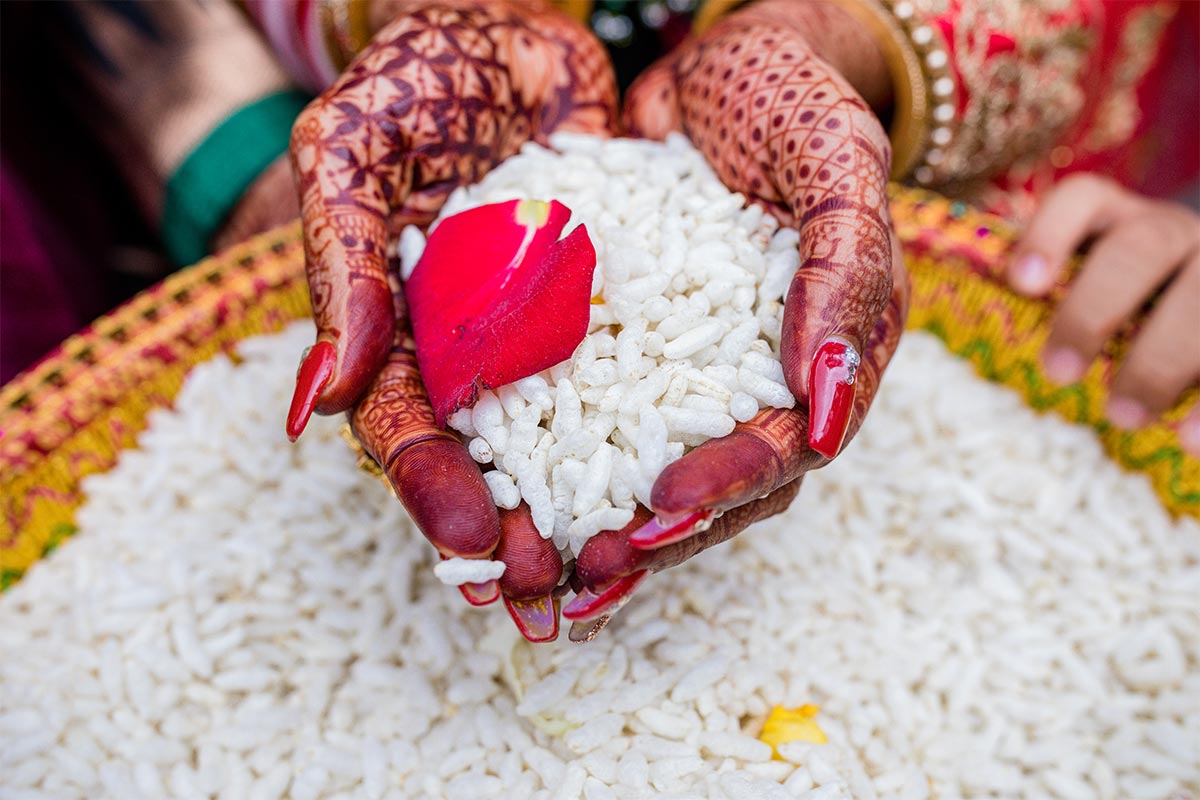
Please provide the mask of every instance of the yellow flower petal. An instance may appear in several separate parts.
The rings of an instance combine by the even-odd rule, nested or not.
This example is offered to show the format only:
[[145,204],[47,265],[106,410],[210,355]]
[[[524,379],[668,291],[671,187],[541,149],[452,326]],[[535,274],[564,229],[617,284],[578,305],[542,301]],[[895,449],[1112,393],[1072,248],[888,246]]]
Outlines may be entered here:
[[824,745],[828,739],[815,720],[820,707],[812,704],[806,704],[794,709],[788,709],[777,705],[771,712],[764,725],[760,740],[772,747],[775,759],[781,759],[776,748],[785,742],[801,741]]

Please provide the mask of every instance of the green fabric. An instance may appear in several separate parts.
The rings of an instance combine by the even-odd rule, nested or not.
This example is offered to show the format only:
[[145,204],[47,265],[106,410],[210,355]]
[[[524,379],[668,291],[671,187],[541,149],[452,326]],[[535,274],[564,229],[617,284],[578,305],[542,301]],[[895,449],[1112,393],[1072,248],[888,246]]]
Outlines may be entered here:
[[285,91],[270,95],[241,108],[216,127],[187,157],[167,182],[161,226],[162,237],[168,252],[175,261],[185,265],[200,260],[208,253],[208,244],[245,191],[265,168],[287,149],[292,124],[311,98],[298,91]]

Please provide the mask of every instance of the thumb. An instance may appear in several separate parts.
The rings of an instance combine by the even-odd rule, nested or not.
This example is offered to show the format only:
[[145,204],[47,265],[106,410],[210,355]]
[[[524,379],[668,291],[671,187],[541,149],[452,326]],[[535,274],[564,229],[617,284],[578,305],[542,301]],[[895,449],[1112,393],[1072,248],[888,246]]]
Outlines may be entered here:
[[[307,274],[317,331],[317,342],[303,357],[287,422],[287,433],[293,440],[299,436],[313,411],[330,415],[350,408],[366,390],[388,356],[394,329],[393,295],[387,280],[386,256],[388,201],[381,178],[371,168],[369,147],[361,143],[368,128],[360,113],[346,104],[319,101],[304,111],[293,129],[291,153],[300,191]],[[407,187],[392,186],[391,197],[406,194]]]

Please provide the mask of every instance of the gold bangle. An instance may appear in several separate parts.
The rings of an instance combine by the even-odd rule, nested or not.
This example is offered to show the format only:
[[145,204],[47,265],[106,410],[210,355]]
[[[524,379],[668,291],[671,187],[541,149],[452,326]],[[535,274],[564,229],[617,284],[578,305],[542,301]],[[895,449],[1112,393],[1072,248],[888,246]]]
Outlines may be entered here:
[[357,54],[365,48],[371,37],[369,25],[367,0],[321,0],[320,13],[321,23],[327,49],[339,72],[345,69]]
[[700,35],[710,28],[721,18],[749,0],[705,0],[697,11],[693,19],[692,31],[694,35]]
[[[911,65],[906,67],[905,79],[914,95],[924,95],[919,110],[913,106],[913,132],[919,136],[910,170],[917,183],[928,184],[938,179],[937,168],[943,162],[946,150],[957,136],[958,120],[958,83],[955,79],[949,55],[950,51],[940,30],[935,25],[927,24],[917,17],[917,4],[911,0],[856,0],[871,4],[880,4],[895,26],[902,30],[907,48],[914,53],[919,77],[911,74]],[[906,171],[893,177],[900,178],[910,173]],[[898,70],[894,75],[894,82],[899,83]]]
[[[911,27],[912,3],[887,0],[832,0],[836,5],[865,26],[878,42],[892,77],[894,106],[889,135],[893,147],[892,178],[898,180],[924,167],[929,153],[929,144],[934,132],[932,124],[935,89],[944,91],[948,88],[952,98],[955,87],[954,81],[942,73],[947,71],[948,56],[930,27],[922,27],[923,33],[915,36]],[[940,80],[944,77],[948,78],[948,84]],[[946,134],[938,133],[938,138],[944,138]],[[937,112],[944,113],[939,105]]]

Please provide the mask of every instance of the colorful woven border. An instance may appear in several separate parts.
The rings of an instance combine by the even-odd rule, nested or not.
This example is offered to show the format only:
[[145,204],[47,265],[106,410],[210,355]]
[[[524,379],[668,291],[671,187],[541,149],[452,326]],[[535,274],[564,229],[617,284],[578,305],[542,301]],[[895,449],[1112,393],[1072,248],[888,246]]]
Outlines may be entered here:
[[[83,500],[82,478],[113,466],[121,449],[133,446],[150,410],[170,404],[190,368],[252,335],[273,330],[310,313],[298,227],[294,223],[180,272],[66,341],[56,352],[0,390],[0,587],[11,585],[30,566],[74,531],[74,512]],[[1018,389],[1034,408],[1050,409],[1096,428],[1110,454],[1122,465],[1148,474],[1165,505],[1174,512],[1200,516],[1200,462],[1180,452],[1174,427],[1195,398],[1194,393],[1160,423],[1134,435],[1118,431],[1104,420],[1105,383],[1119,346],[1093,367],[1081,385],[1061,389],[1046,382],[1038,369],[1037,356],[1046,335],[1055,300],[1032,301],[1012,294],[996,283],[1013,235],[1003,221],[931,194],[896,187],[893,191],[893,215],[908,258],[914,285],[910,327],[931,330],[987,377]]]
[[310,314],[298,225],[292,224],[175,274],[64,342],[58,350],[0,390],[0,589],[12,584],[32,564],[74,531],[74,512],[84,499],[80,481],[91,473],[107,470],[115,463],[120,450],[133,446],[150,410],[170,404],[191,367],[257,333],[280,329],[286,322]]
[[950,350],[972,362],[982,376],[1017,389],[1034,409],[1055,411],[1067,419],[1095,428],[1110,456],[1127,469],[1147,473],[1164,505],[1174,513],[1200,517],[1200,461],[1181,451],[1176,427],[1200,398],[1194,389],[1156,423],[1132,434],[1112,426],[1104,416],[1110,378],[1127,345],[1123,338],[1111,344],[1078,384],[1062,388],[1048,381],[1041,371],[1038,357],[1048,334],[1054,310],[1064,291],[1062,284],[1047,300],[1031,300],[1012,293],[1002,285],[1002,273],[1016,236],[1012,228],[1000,219],[927,192],[892,187],[892,210],[914,285],[908,328],[929,330],[945,342]]

